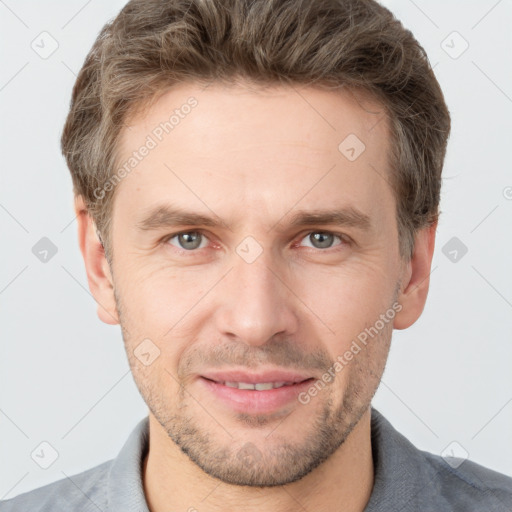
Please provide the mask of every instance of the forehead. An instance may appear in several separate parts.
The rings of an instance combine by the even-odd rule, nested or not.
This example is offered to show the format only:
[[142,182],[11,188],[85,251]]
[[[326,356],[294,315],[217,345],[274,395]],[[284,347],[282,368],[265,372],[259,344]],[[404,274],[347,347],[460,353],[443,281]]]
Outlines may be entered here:
[[312,87],[278,86],[262,89],[254,86],[210,84],[206,88],[200,84],[188,83],[176,86],[164,93],[144,112],[128,120],[120,138],[118,150],[118,168],[125,167],[124,177],[118,185],[116,207],[135,221],[138,213],[163,200],[169,200],[178,206],[207,212],[209,204],[228,213],[259,212],[279,216],[299,203],[301,207],[335,206],[358,203],[369,215],[382,216],[384,210],[395,206],[389,181],[388,158],[388,124],[383,107],[359,91],[355,94],[345,89],[330,91]]
[[[317,87],[293,85],[268,85],[264,87],[248,84],[234,84],[228,85],[214,82],[207,85],[188,82],[173,87],[165,92],[160,92],[157,99],[148,107],[126,120],[121,134],[119,146],[120,152],[131,150],[148,135],[159,144],[168,142],[172,139],[179,143],[183,141],[190,143],[190,132],[197,129],[197,138],[193,149],[196,154],[211,153],[210,149],[218,149],[217,140],[227,134],[230,138],[277,139],[282,143],[309,143],[322,150],[351,133],[359,136],[364,143],[374,146],[381,139],[387,139],[387,125],[385,109],[365,91],[346,88],[327,90]],[[205,138],[205,130],[211,130]]]

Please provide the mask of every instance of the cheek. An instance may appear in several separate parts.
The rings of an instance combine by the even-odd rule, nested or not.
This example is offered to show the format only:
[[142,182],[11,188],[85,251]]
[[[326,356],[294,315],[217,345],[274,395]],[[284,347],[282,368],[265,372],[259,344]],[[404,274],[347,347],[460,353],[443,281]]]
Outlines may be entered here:
[[303,272],[300,279],[292,288],[308,307],[328,326],[334,331],[333,337],[340,342],[356,334],[369,323],[373,323],[389,306],[387,296],[391,296],[392,280],[389,272],[383,271],[381,266],[360,264],[356,266],[333,268],[327,270],[312,272]]
[[129,280],[125,281],[123,288],[124,300],[139,325],[146,326],[161,337],[183,317],[188,314],[206,293],[215,281],[214,276],[209,272],[209,276],[196,270],[188,269],[162,268],[152,268],[146,266],[130,272]]
[[[148,271],[147,266],[143,271],[133,272],[130,281],[123,286],[123,301],[126,311],[123,320],[129,332],[125,337],[130,346],[129,350],[134,350],[141,340],[148,339],[155,343],[160,352],[147,378],[153,381],[167,382],[171,389],[178,388],[176,382],[178,365],[184,353],[194,340],[200,339],[202,326],[204,325],[204,312],[209,310],[209,302],[213,298],[206,294],[218,278],[209,274],[208,278],[199,272],[188,269],[161,269]],[[144,373],[141,377],[146,378]]]

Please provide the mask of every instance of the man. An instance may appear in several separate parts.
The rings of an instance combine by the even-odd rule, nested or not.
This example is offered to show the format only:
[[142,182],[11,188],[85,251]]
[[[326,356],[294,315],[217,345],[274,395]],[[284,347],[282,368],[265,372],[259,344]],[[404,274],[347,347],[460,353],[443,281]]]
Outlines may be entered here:
[[133,377],[149,409],[149,416],[139,423],[116,459],[1,503],[0,510],[196,511],[387,511],[512,511],[512,479],[468,460],[457,466],[413,446],[370,404],[385,367],[393,329],[406,329],[420,317],[427,297],[437,223],[442,169],[451,119],[441,91],[422,48],[389,11],[371,0],[133,0],[101,32],[78,76],[61,144],[73,178],[80,247],[101,321],[120,324]]

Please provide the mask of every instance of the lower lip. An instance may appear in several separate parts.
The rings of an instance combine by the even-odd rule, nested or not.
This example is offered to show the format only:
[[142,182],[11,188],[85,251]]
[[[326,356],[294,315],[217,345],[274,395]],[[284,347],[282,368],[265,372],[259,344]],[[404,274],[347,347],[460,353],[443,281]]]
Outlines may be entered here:
[[309,387],[314,379],[309,379],[305,381],[282,387],[268,390],[246,390],[230,387],[215,381],[200,377],[200,381],[206,386],[208,390],[235,411],[243,413],[268,413],[273,412],[297,399],[298,395]]

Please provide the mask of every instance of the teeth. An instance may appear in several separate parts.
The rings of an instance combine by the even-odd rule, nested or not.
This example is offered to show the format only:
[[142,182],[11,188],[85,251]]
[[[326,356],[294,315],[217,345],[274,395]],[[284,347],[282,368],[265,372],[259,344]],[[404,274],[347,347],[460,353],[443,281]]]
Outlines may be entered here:
[[255,385],[250,383],[238,383],[238,389],[243,389],[248,390],[255,389]]
[[255,389],[260,391],[263,390],[269,390],[274,388],[274,384],[272,383],[256,383],[254,387]]
[[259,390],[257,391],[268,390],[282,387],[284,386],[294,384],[291,382],[278,382],[258,383],[254,384],[250,383],[236,382],[224,382],[223,384],[229,387],[236,388],[244,390]]

